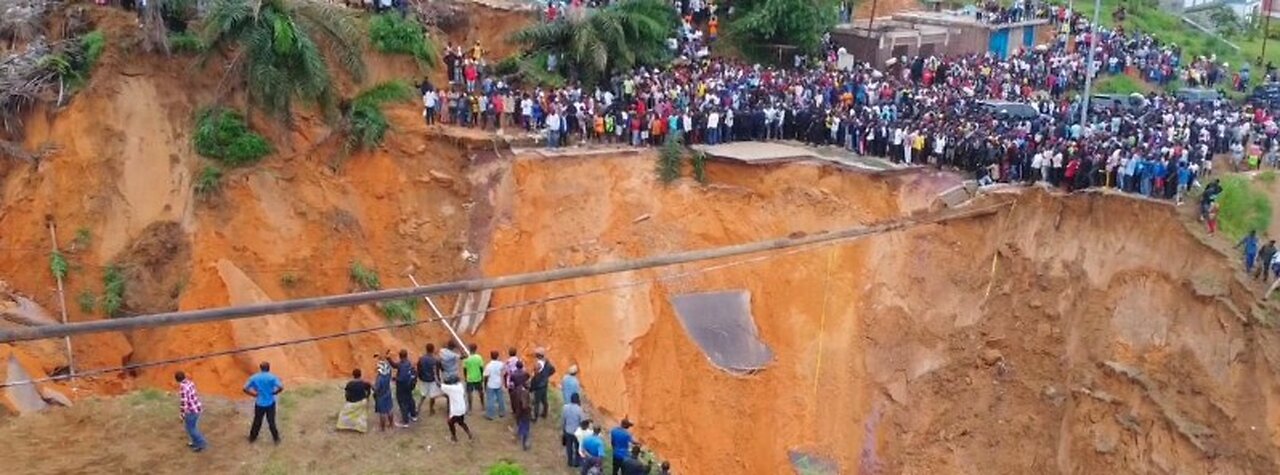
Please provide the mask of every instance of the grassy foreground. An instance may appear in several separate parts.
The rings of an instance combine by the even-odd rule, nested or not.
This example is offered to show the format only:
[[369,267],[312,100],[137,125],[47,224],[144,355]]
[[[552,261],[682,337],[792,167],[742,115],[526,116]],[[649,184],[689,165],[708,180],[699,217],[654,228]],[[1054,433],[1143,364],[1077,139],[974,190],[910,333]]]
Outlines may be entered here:
[[[120,397],[84,400],[69,408],[57,408],[33,415],[6,418],[0,422],[0,445],[7,448],[6,474],[91,473],[360,474],[420,473],[477,475],[487,473],[489,468],[505,460],[518,465],[528,474],[571,474],[564,466],[557,419],[534,423],[532,451],[521,451],[514,439],[511,417],[492,422],[484,419],[482,408],[467,417],[477,441],[450,443],[440,400],[435,417],[424,416],[414,427],[379,433],[375,425],[371,433],[338,432],[333,428],[343,397],[339,381],[290,389],[282,395],[277,416],[284,443],[273,446],[265,426],[258,442],[250,446],[246,439],[252,416],[252,402],[247,398],[226,399],[205,396],[201,427],[211,447],[202,454],[191,453],[185,446],[187,439],[178,415],[176,395],[148,389]],[[553,401],[553,413],[559,414]]]

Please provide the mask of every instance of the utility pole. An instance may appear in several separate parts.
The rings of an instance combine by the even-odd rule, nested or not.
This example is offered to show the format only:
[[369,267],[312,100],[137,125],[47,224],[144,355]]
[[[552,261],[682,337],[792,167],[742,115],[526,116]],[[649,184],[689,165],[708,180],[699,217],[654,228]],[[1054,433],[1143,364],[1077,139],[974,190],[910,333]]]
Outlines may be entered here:
[[1088,58],[1087,62],[1086,79],[1080,122],[1082,128],[1088,127],[1088,118],[1093,78],[1095,71],[1095,56],[1096,46],[1099,41],[1098,29],[1102,7],[1101,0],[1095,0],[1095,7],[1094,17],[1091,25]]
[[874,31],[873,28],[878,0],[873,0],[871,9],[869,17],[868,31]]
[[1259,61],[1262,64],[1256,65],[1263,69],[1263,73],[1266,74],[1266,49],[1269,36],[1269,28],[1270,20],[1274,12],[1276,0],[1267,0],[1263,13],[1265,15],[1263,29],[1263,39]]

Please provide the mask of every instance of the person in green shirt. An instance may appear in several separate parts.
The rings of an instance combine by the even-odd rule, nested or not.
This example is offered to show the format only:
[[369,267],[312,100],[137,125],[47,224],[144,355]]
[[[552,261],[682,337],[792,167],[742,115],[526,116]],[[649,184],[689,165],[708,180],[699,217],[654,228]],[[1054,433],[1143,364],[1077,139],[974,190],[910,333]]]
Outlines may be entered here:
[[475,406],[472,402],[472,394],[479,394],[480,407],[485,407],[485,396],[482,382],[483,378],[483,370],[484,362],[482,357],[477,353],[478,347],[475,343],[469,345],[469,356],[463,360],[463,364],[466,382],[466,390],[468,405],[468,412]]

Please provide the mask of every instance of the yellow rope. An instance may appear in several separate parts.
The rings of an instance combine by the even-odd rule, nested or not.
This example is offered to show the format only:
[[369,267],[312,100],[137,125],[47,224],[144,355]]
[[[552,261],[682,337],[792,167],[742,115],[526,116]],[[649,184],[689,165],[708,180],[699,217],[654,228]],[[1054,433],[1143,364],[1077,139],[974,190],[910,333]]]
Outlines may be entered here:
[[814,408],[818,407],[816,398],[818,394],[822,360],[823,354],[823,349],[828,302],[830,294],[829,288],[831,271],[837,246],[832,246],[828,254],[824,284],[824,297],[822,303],[819,331],[817,337],[817,360],[815,364],[813,390],[815,401]]

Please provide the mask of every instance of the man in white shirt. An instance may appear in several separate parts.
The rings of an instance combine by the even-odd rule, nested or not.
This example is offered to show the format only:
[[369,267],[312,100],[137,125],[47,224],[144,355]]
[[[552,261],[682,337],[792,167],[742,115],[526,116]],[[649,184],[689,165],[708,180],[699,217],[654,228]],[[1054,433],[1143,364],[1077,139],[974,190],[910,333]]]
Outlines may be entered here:
[[707,141],[708,145],[715,145],[719,143],[720,129],[719,130],[720,122],[720,116],[717,110],[713,109],[707,116]]
[[506,410],[503,395],[505,376],[505,364],[500,360],[498,351],[490,351],[491,360],[483,367],[483,374],[486,383],[485,414],[486,419],[492,420],[496,417],[504,417]]
[[433,125],[436,120],[439,97],[438,93],[434,90],[429,90],[423,95],[424,115],[427,125]]
[[548,134],[548,148],[557,148],[559,145],[559,141],[561,133],[561,117],[554,107],[553,107],[550,114],[546,118],[546,123]]
[[467,403],[464,388],[459,378],[455,375],[446,375],[441,390],[448,399],[449,411],[448,427],[450,432],[452,441],[457,443],[456,430],[455,426],[461,426],[466,433],[469,439],[474,439],[465,421],[465,416],[467,412]]

